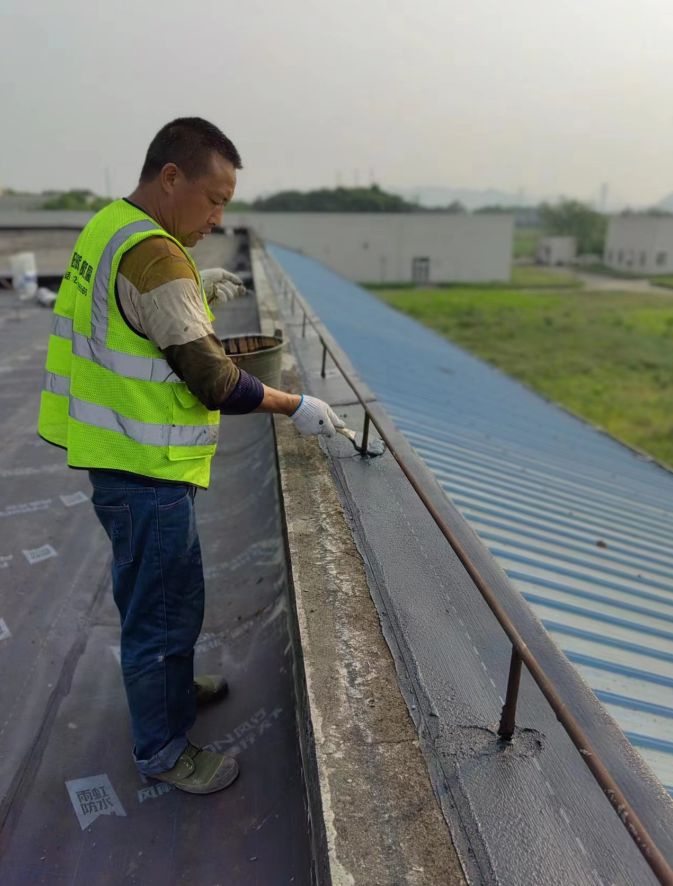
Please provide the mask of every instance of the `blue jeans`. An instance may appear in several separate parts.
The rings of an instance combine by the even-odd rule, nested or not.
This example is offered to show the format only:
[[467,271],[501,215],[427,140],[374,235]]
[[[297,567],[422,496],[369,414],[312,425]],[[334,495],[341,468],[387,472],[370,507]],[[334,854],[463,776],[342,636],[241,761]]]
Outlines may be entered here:
[[121,664],[135,741],[134,756],[139,771],[148,776],[172,768],[187,745],[187,733],[194,725],[196,714],[193,667],[194,647],[202,626],[204,607],[204,580],[199,539],[196,527],[194,505],[195,488],[185,485],[149,485],[140,477],[135,480],[103,472],[89,471],[94,490],[92,501],[97,515],[112,543],[112,580],[114,599],[121,616]]

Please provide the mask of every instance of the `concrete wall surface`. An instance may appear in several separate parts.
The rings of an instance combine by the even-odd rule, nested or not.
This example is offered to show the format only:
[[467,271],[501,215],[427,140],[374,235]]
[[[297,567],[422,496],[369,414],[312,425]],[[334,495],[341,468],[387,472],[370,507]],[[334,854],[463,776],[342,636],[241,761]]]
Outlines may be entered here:
[[[411,717],[399,687],[396,671],[368,585],[365,566],[357,548],[327,456],[315,438],[300,438],[290,422],[279,415],[275,420],[279,471],[282,490],[293,601],[290,619],[294,653],[298,724],[307,792],[315,878],[318,886],[395,886],[404,882],[416,886],[465,886],[465,881],[452,839],[433,790]],[[262,263],[262,249],[252,248],[254,276],[262,333],[269,334],[279,326],[291,333],[281,316]],[[303,388],[292,353],[286,353],[283,362],[283,390],[300,392]]]
[[[429,214],[347,213],[225,213],[222,220],[224,227],[252,227],[266,240],[315,258],[349,279],[360,282],[406,282],[412,280],[414,259],[429,259],[427,283],[454,282],[503,281],[510,279],[514,221],[511,216]],[[68,227],[81,229],[93,215],[86,212],[4,212],[0,211],[0,230],[13,229],[12,237],[25,228],[21,236],[27,244],[34,235],[31,229]],[[38,270],[47,267],[50,273],[67,262],[66,249],[57,254],[48,252],[38,256]],[[47,245],[42,242],[34,251],[41,252]],[[77,235],[74,229],[70,238],[74,243]],[[44,231],[41,236],[48,239],[50,232]]]
[[429,258],[429,283],[495,281],[510,279],[514,221],[512,216],[428,214],[346,213],[267,213],[225,213],[222,225],[253,227],[263,239],[307,255],[323,263],[349,279],[360,282],[403,282],[412,281],[413,258]]
[[576,256],[576,239],[573,237],[544,237],[539,240],[537,255],[538,262],[547,265],[564,265],[572,263]]
[[673,273],[673,217],[621,216],[611,218],[609,222],[603,261],[607,267],[635,274],[652,275]]

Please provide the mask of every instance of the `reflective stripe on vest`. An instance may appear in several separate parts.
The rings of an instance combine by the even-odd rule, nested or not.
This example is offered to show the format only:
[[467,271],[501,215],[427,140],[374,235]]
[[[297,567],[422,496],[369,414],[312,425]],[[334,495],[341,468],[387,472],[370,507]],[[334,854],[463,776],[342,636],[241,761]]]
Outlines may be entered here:
[[112,264],[116,253],[125,242],[134,234],[143,233],[154,230],[158,232],[162,230],[157,224],[148,219],[132,222],[117,230],[108,242],[102,254],[96,270],[92,298],[91,327],[92,339],[105,346],[108,328],[108,294]]
[[97,341],[73,330],[73,320],[60,315],[53,315],[52,335],[72,341],[72,354],[90,360],[98,365],[123,377],[147,381],[178,383],[182,380],[172,371],[168,363],[163,359],[132,355],[110,349]]
[[64,396],[70,396],[70,378],[49,371],[45,371],[43,388],[47,391],[56,394]]
[[181,425],[175,426],[146,423],[130,419],[109,408],[90,403],[71,396],[70,391],[70,378],[51,372],[45,372],[44,389],[52,393],[69,397],[69,414],[71,418],[102,429],[123,433],[138,443],[161,446],[203,446],[217,443],[219,426],[215,425]]
[[111,409],[87,402],[70,396],[69,416],[73,419],[98,428],[121,433],[141,444],[160,446],[205,446],[217,443],[219,431],[219,425],[196,426],[192,425],[169,425],[145,423],[127,418]]

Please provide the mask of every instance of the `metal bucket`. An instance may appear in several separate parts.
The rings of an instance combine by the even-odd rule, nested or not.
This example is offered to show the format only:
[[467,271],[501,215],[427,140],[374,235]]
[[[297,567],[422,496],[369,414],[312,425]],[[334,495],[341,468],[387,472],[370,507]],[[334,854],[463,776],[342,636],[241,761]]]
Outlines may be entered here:
[[283,338],[281,330],[276,330],[275,336],[266,336],[259,334],[248,334],[221,339],[227,354],[238,367],[259,379],[265,385],[278,389],[281,382],[281,361],[283,346]]

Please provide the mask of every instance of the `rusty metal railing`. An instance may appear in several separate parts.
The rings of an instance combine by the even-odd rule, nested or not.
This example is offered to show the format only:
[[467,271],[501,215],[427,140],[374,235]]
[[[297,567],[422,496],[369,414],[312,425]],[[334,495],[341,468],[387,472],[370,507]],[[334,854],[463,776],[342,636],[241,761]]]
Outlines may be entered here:
[[422,488],[388,436],[368,407],[357,386],[344,369],[312,317],[303,298],[274,259],[264,249],[263,253],[266,272],[276,291],[286,298],[291,297],[290,310],[293,315],[298,301],[303,313],[301,336],[305,337],[308,323],[314,329],[323,348],[321,371],[321,377],[326,378],[326,359],[328,354],[362,406],[365,416],[361,448],[362,457],[366,457],[370,424],[374,426],[401,469],[464,567],[512,644],[512,651],[506,697],[502,709],[498,732],[500,740],[510,742],[515,732],[516,711],[522,666],[525,666],[601,788],[643,856],[662,886],[673,886],[673,870],[600,758],[585,732],[567,707],[493,592],[429,497]]

